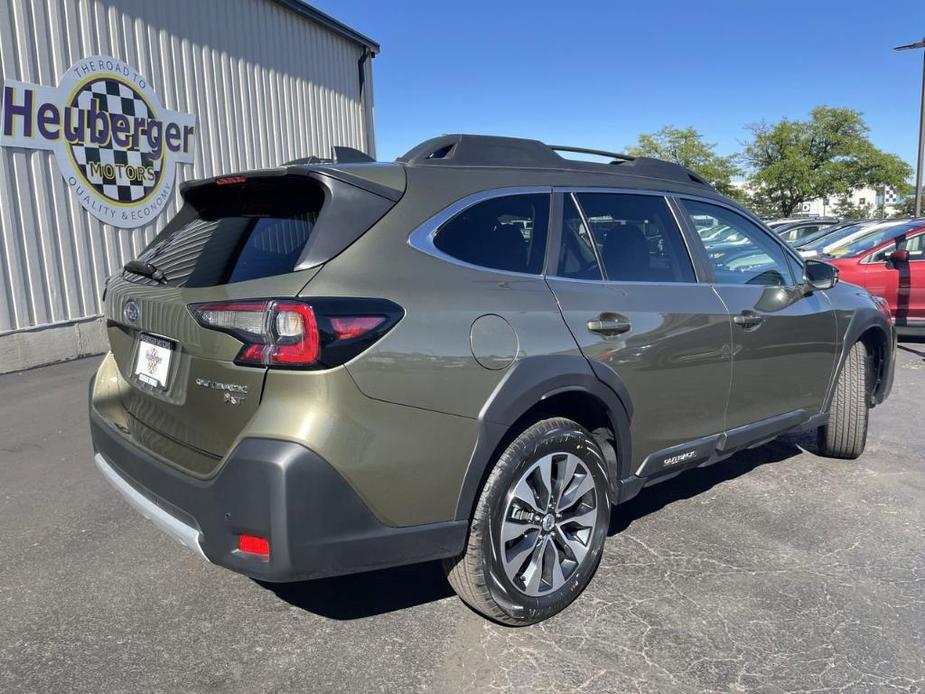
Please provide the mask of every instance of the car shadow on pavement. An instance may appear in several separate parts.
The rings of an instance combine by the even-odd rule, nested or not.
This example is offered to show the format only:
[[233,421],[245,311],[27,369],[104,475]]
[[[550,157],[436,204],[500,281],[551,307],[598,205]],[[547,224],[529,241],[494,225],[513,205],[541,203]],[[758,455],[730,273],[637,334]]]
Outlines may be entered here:
[[921,336],[904,336],[899,339],[897,346],[900,349],[923,358],[925,361],[925,337]]
[[324,617],[337,620],[352,620],[400,610],[446,598],[454,594],[446,578],[440,561],[434,561],[420,564],[303,582],[275,584],[256,581],[261,586],[275,593],[278,597],[294,606]]
[[[450,597],[453,592],[446,579],[441,562],[435,561],[421,564],[304,582],[277,584],[255,581],[289,604],[321,616],[337,620],[353,620],[405,609]],[[613,509],[608,534],[612,535],[626,529],[635,521],[676,501],[690,498],[707,491],[720,483],[737,478],[762,465],[779,462],[813,449],[812,434],[788,436],[761,447],[744,451],[713,466],[689,471],[659,485],[645,489],[634,499]]]
[[673,478],[642,490],[638,496],[612,509],[608,535],[612,536],[627,529],[635,521],[677,501],[688,499],[704,493],[718,484],[735,479],[750,472],[760,466],[780,462],[801,454],[805,451],[815,452],[814,433],[789,434],[762,446],[737,453],[729,458],[707,467],[690,469]]

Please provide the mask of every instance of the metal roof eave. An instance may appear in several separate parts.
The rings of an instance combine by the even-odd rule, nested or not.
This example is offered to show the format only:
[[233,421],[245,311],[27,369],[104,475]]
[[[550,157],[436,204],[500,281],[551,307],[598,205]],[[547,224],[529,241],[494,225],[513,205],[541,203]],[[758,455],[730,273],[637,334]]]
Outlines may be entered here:
[[337,34],[368,48],[374,55],[380,53],[380,45],[375,41],[302,0],[272,0],[279,4],[318,23]]

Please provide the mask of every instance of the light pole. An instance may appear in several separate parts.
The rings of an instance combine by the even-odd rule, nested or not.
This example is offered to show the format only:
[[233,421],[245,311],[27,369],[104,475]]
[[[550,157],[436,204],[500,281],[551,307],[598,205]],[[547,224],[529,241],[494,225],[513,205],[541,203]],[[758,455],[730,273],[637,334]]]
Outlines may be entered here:
[[[923,53],[922,92],[921,98],[920,123],[916,168],[915,201],[915,216],[918,217],[922,215],[922,197],[923,155],[925,155],[925,50]],[[895,48],[896,51],[919,49],[925,49],[925,37],[920,41],[912,44],[900,46]]]

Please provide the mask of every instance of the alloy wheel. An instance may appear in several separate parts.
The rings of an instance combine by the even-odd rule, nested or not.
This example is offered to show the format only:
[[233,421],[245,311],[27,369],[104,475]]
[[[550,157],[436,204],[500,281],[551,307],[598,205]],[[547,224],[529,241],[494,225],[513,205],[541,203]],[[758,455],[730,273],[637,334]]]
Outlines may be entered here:
[[598,497],[593,477],[586,464],[573,453],[562,452],[545,455],[530,466],[508,492],[500,536],[500,557],[507,577],[520,592],[532,597],[540,597],[557,591],[573,576],[587,555],[598,520]]

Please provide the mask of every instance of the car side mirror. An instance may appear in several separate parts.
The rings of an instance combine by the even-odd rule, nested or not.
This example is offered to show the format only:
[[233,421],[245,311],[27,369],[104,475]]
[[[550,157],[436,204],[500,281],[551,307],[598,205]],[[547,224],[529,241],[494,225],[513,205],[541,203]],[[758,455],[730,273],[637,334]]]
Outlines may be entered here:
[[825,290],[830,289],[838,283],[839,273],[837,267],[824,262],[808,258],[805,262],[804,285],[804,294],[808,294],[818,290]]
[[909,251],[905,249],[898,249],[891,252],[887,257],[889,262],[893,264],[903,263],[907,263],[909,260]]

